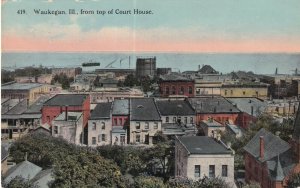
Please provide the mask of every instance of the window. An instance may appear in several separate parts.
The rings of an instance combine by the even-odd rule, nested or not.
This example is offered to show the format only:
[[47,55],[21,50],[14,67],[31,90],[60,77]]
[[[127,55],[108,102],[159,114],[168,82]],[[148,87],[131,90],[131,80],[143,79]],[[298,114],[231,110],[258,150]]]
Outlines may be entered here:
[[189,94],[193,94],[193,91],[191,86],[188,87],[189,93]]
[[179,116],[177,121],[180,123],[181,123],[181,116]]
[[166,117],[166,123],[169,123],[169,117]]
[[54,126],[54,134],[58,134],[58,126]]
[[243,91],[243,95],[247,94],[245,93],[247,92]]
[[182,85],[180,88],[180,94],[184,94],[184,87]]
[[101,142],[101,135],[102,134],[98,135],[98,142]]
[[200,165],[195,165],[194,173],[194,177],[200,177]]
[[136,142],[139,143],[140,143],[140,135],[138,133],[136,136]]
[[190,123],[193,124],[193,117],[190,117]]
[[104,130],[105,128],[105,122],[101,122],[101,129]]
[[158,129],[158,123],[154,123],[154,129]]
[[104,134],[102,134],[102,141],[106,141],[106,135]]
[[119,124],[121,127],[123,123],[122,122],[122,118],[119,118]]
[[184,123],[187,124],[187,117],[184,117]]
[[149,128],[149,123],[147,121],[145,124],[145,129],[148,130]]
[[117,118],[115,118],[114,121],[114,126],[117,126],[118,125],[117,120]]
[[176,123],[176,117],[173,117],[173,123]]
[[169,94],[169,87],[167,85],[166,90],[166,94]]
[[172,94],[175,95],[176,94],[176,90],[175,86],[172,86]]
[[231,95],[233,95],[233,90],[231,90]]
[[136,122],[136,129],[140,129],[140,122]]
[[225,95],[227,95],[227,90],[225,90]]
[[96,123],[94,121],[92,125],[92,130],[96,130]]
[[96,137],[92,137],[92,145],[96,145]]
[[209,165],[209,175],[210,179],[211,177],[215,177],[215,165]]
[[226,165],[222,165],[222,177],[227,177],[228,176],[228,172],[227,174],[228,170],[228,166]]

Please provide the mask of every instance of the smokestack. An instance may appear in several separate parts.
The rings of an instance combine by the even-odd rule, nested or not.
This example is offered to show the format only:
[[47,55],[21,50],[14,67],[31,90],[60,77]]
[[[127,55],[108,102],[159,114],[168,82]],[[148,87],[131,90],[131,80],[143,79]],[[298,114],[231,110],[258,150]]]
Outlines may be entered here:
[[260,136],[260,151],[259,155],[260,159],[263,159],[264,157],[264,140],[263,136]]
[[68,121],[68,106],[65,106],[65,121]]

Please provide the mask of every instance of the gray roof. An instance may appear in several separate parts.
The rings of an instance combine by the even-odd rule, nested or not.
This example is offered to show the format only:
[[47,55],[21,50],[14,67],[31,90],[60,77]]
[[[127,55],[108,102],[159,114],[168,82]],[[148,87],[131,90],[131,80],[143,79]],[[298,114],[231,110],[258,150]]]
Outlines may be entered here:
[[127,99],[115,99],[113,103],[112,115],[129,115],[129,100]]
[[15,105],[10,109],[9,110],[8,112],[7,110],[5,114],[8,115],[19,115],[26,111],[27,109],[27,101],[28,100],[24,99],[22,100]]
[[[5,100],[5,102],[2,102],[1,106],[1,114],[5,114],[6,113],[14,107],[18,105],[21,101],[20,99],[7,99],[9,100]],[[0,100],[2,101],[2,99]]]
[[187,149],[190,154],[232,154],[232,152],[231,150],[226,148],[223,144],[216,141],[213,138],[205,136],[184,136],[182,137],[178,137],[179,142]]
[[90,119],[96,120],[97,119],[109,119],[111,114],[111,110],[112,104],[111,102],[108,102],[104,103],[98,103],[93,111],[92,111]]
[[164,123],[166,124],[162,124],[162,133],[165,135],[194,135],[196,134],[196,130],[195,125],[180,125],[176,123]]
[[106,84],[118,84],[119,81],[111,78],[105,78],[107,79],[103,79],[99,80],[99,83]]
[[160,121],[161,119],[158,110],[156,106],[153,98],[132,98],[130,104],[131,102],[130,109],[130,120],[141,121]]
[[232,124],[228,124],[226,125],[234,134],[238,134],[243,133],[243,131],[239,126]]
[[23,113],[29,114],[36,113],[41,114],[41,110],[43,106],[43,105],[49,98],[49,96],[41,96],[38,100],[28,107],[28,109]]
[[170,74],[162,75],[160,76],[160,80],[165,81],[193,81],[190,79],[185,77],[180,74],[178,74],[172,73],[174,74]]
[[239,113],[240,111],[239,109],[234,106],[228,101],[224,98],[222,97],[207,97],[201,98],[203,97],[199,98],[189,98],[188,100],[192,106],[196,111],[198,113]]
[[252,114],[252,109],[251,109],[253,106],[253,115],[254,117],[258,117],[262,112],[264,112],[267,107],[267,103],[263,101],[256,98],[228,98],[228,102],[229,101],[234,105],[236,105],[238,109],[250,115]]
[[200,123],[200,125],[204,125],[208,127],[225,127],[225,126],[218,122],[214,120],[210,121],[211,120],[202,120]]
[[43,170],[36,175],[31,181],[35,184],[40,188],[49,188],[48,183],[54,180],[54,177],[52,176],[53,170],[51,169],[46,169],[48,170]]
[[87,94],[58,94],[56,95],[44,103],[44,106],[81,106],[84,101],[86,100],[89,95]]
[[166,116],[171,115],[186,116],[191,115],[195,115],[195,112],[191,105],[190,105],[188,101],[182,100],[157,100],[156,103],[159,111],[161,115]]
[[[256,134],[247,144],[248,145],[244,146],[244,150],[246,151],[254,157],[263,162],[273,158],[282,153],[285,152],[290,149],[290,145],[288,143],[276,136],[262,128]],[[260,148],[260,137],[263,136],[264,144],[264,157],[263,159],[259,158]]]
[[298,109],[296,117],[294,124],[294,128],[293,137],[294,139],[299,140],[300,138],[300,107],[298,107]]
[[4,181],[5,183],[9,183],[11,180],[17,176],[19,176],[25,179],[29,179],[30,180],[36,176],[42,169],[42,168],[28,161],[24,161],[10,168],[5,175]]
[[[78,121],[81,116],[82,116],[82,112],[68,112],[68,121]],[[65,121],[65,117],[66,113],[64,112],[63,111],[60,115],[55,118],[55,121]]]
[[218,74],[218,72],[209,65],[204,65],[199,71],[199,73],[204,74]]
[[2,141],[1,146],[1,161],[5,160],[8,156],[9,154],[9,145],[8,144],[4,144]]
[[12,84],[6,85],[2,85],[1,88],[1,90],[27,90],[42,86],[42,84],[36,83],[14,83]]

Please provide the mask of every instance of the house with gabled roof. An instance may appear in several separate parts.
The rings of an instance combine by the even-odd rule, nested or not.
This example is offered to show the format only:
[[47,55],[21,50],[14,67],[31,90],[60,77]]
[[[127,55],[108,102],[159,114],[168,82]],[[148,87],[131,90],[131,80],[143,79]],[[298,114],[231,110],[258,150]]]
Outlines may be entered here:
[[295,121],[294,126],[294,130],[293,135],[289,143],[276,136],[264,129],[262,129],[256,133],[256,134],[248,143],[244,148],[245,152],[245,178],[246,182],[254,181],[259,182],[262,188],[281,188],[285,187],[287,182],[289,178],[292,174],[300,172],[300,108],[298,111]]

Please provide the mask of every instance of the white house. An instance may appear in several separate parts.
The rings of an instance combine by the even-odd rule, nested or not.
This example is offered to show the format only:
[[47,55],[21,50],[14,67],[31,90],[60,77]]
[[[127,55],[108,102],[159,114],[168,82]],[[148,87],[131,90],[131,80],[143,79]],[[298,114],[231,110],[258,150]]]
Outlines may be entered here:
[[175,146],[175,177],[185,177],[189,179],[196,180],[204,177],[205,176],[210,178],[214,177],[218,177],[224,179],[230,186],[234,187],[234,156],[233,151],[220,141],[218,141],[213,138],[205,136],[184,136],[180,137],[176,137]]

